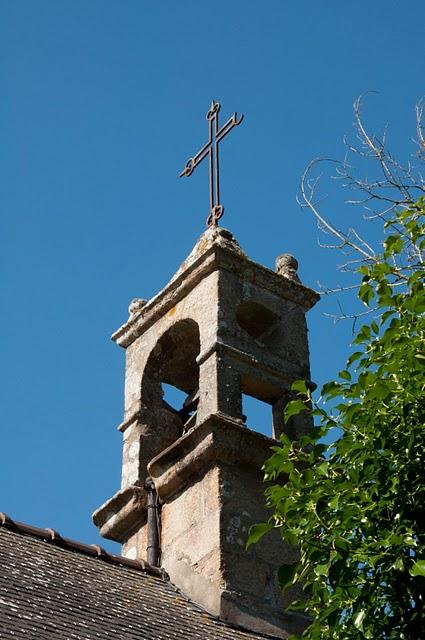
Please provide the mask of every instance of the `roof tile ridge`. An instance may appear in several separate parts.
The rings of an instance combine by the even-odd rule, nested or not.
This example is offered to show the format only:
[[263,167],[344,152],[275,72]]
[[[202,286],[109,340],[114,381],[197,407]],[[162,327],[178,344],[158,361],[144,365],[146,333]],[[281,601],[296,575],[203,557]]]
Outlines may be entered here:
[[58,546],[98,558],[102,560],[116,565],[120,565],[135,569],[167,581],[169,580],[167,573],[161,567],[156,567],[143,560],[131,559],[120,555],[108,553],[103,547],[96,544],[88,544],[64,537],[55,530],[51,528],[41,528],[14,520],[5,513],[0,511],[0,527],[4,527],[16,532],[30,535],[37,538],[50,542]]

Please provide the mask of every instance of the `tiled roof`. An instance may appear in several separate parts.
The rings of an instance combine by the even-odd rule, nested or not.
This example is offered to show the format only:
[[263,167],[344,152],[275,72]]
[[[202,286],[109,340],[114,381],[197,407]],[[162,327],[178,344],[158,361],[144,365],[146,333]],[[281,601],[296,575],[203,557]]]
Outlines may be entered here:
[[167,581],[154,573],[149,566],[133,565],[117,556],[109,557],[92,553],[87,545],[68,544],[51,535],[42,536],[24,532],[23,528],[13,526],[13,522],[4,522],[0,529],[0,638],[25,640],[92,640],[97,639],[136,640],[255,640],[266,636],[231,627],[206,613],[185,598]]

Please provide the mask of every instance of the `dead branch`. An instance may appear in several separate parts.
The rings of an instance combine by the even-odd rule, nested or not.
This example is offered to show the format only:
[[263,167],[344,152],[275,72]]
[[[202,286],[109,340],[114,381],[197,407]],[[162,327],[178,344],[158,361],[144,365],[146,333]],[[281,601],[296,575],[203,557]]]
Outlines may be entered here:
[[315,178],[311,178],[310,174],[313,168],[320,162],[339,162],[332,159],[326,158],[319,158],[310,162],[307,166],[301,178],[300,189],[301,199],[297,195],[297,200],[301,207],[308,207],[315,217],[320,228],[338,238],[340,242],[335,248],[342,249],[349,247],[362,255],[366,260],[374,260],[375,256],[373,252],[369,253],[360,246],[350,239],[349,235],[338,229],[323,216],[321,214],[318,209],[315,197],[316,189],[320,176]]
[[417,142],[419,147],[417,156],[421,159],[425,161],[425,141],[422,124],[423,120],[423,116],[425,101],[425,97],[422,97],[416,106],[415,110],[416,114],[416,124]]
[[[400,257],[394,260],[393,276],[394,280],[405,280],[405,273],[424,263],[424,257],[410,237],[393,219],[394,211],[400,208],[414,208],[418,196],[425,193],[425,184],[423,176],[412,161],[403,166],[387,148],[388,126],[384,127],[383,135],[379,137],[370,133],[362,118],[362,109],[363,95],[355,100],[353,107],[357,142],[353,143],[344,137],[345,156],[342,161],[329,158],[317,158],[308,164],[301,178],[297,200],[301,207],[309,210],[313,215],[320,231],[335,238],[335,243],[319,243],[321,247],[337,249],[350,258],[338,267],[345,272],[359,267],[359,263],[372,263],[377,260],[378,256],[371,242],[362,236],[357,229],[352,226],[345,231],[331,222],[329,216],[322,213],[320,205],[324,198],[318,198],[318,187],[322,174],[314,175],[320,163],[330,162],[336,171],[329,178],[342,181],[342,185],[356,195],[344,203],[360,205],[367,213],[362,216],[364,220],[381,222],[405,239],[405,261]],[[417,158],[425,161],[425,137],[422,123],[425,107],[425,97],[416,105],[416,130],[418,149]],[[360,177],[351,160],[356,159],[367,162],[373,161],[379,172],[377,178]],[[348,289],[344,287],[335,289],[327,289],[327,293]]]

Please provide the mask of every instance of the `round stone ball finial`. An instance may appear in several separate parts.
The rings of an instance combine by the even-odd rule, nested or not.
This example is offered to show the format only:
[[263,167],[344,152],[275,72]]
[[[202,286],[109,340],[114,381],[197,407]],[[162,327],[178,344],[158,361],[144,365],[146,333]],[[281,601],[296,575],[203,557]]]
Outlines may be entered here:
[[295,281],[300,283],[300,280],[297,274],[298,262],[296,258],[290,254],[286,253],[279,255],[276,259],[276,272],[280,275],[287,278]]
[[133,299],[132,299],[129,305],[128,310],[130,317],[134,316],[137,313],[146,305],[147,301],[147,300],[140,298],[135,298]]

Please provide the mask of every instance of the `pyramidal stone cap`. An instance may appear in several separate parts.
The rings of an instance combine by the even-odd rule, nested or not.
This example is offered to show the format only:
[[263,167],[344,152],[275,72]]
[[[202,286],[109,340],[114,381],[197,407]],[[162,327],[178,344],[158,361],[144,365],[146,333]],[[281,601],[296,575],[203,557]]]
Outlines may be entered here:
[[160,315],[173,307],[208,274],[220,268],[242,274],[248,279],[253,277],[261,286],[277,292],[303,307],[306,312],[320,299],[319,294],[301,283],[297,274],[298,261],[289,254],[283,254],[276,259],[276,272],[251,260],[242,249],[234,236],[229,230],[219,227],[209,227],[201,236],[188,256],[171,279],[159,293],[148,301],[137,299],[131,303],[130,317],[112,336],[113,341],[125,348],[153,324]]

